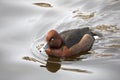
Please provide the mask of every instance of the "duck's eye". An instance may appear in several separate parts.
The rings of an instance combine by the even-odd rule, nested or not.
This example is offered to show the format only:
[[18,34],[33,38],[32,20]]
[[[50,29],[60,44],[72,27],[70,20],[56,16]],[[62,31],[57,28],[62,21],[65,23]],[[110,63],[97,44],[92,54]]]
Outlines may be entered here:
[[53,41],[54,39],[55,38],[50,39]]
[[50,40],[50,41],[54,41],[55,39],[53,36]]

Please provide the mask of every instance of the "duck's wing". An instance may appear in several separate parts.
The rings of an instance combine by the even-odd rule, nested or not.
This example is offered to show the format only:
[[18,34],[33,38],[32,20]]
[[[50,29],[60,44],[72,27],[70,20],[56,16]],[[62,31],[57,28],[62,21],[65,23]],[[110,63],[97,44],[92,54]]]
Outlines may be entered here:
[[87,26],[86,28],[78,29],[74,29],[66,31],[60,33],[61,37],[63,40],[66,46],[69,48],[80,41],[84,35],[85,34],[93,35],[93,34],[89,28]]

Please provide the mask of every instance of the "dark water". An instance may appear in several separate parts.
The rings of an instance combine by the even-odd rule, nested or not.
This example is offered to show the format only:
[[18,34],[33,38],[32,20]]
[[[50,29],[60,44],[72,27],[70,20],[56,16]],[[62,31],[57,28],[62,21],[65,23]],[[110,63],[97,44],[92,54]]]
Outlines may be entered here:
[[[43,1],[37,0],[22,0],[18,1],[14,0],[9,1],[7,0],[1,0],[0,3],[0,80],[57,80],[62,80],[66,79],[73,80],[119,80],[120,78],[119,74],[120,72],[120,22],[119,24],[120,18],[120,1],[118,0],[71,0],[67,1],[63,0],[58,1],[56,0],[47,0]],[[60,59],[53,59],[49,58],[43,53],[39,53],[38,49],[45,41],[44,37],[47,31],[51,29],[55,29],[59,32],[70,29],[77,28],[81,28],[83,27],[89,27],[95,32],[102,34],[102,36],[96,40],[91,51],[89,52],[92,54],[88,54],[80,56],[71,61],[68,59],[70,61],[64,61]],[[42,4],[42,6],[39,6],[39,4],[35,5],[34,3],[38,3],[41,2],[45,2],[49,4]],[[28,61],[24,60],[23,57],[28,55],[27,59],[29,59]]]

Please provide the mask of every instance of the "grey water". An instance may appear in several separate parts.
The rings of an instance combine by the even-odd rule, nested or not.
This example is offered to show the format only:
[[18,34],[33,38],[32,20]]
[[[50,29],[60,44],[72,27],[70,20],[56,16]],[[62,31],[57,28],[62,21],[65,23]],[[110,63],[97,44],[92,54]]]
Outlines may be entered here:
[[[119,20],[120,22],[120,1],[118,0],[18,0],[20,1],[14,0],[1,0],[0,3],[0,80],[57,80],[66,80],[64,79],[73,80],[119,80],[120,78],[120,25]],[[59,32],[66,30],[72,29],[83,28],[84,27],[89,27],[93,31],[98,33],[102,36],[95,40],[93,47],[90,52],[92,54],[86,55],[82,55],[83,59],[71,61],[62,61],[58,60],[58,63],[52,63],[52,64],[49,62],[50,58],[48,59],[47,55],[43,54],[39,54],[39,50],[38,52],[36,48],[37,45],[45,42],[45,36],[48,31],[52,29],[54,29],[58,31]],[[37,59],[37,62],[23,60],[23,56],[28,56]],[[33,4],[36,3],[49,3],[52,7],[49,6],[47,7]]]

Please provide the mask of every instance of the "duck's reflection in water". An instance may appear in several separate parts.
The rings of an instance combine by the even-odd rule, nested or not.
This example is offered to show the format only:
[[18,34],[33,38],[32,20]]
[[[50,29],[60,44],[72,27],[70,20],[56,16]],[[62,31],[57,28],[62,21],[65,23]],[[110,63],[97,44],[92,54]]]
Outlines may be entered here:
[[60,58],[49,57],[47,60],[46,66],[44,66],[48,69],[47,70],[54,73],[58,71],[61,67]]
[[[90,71],[84,70],[75,68],[61,67],[62,63],[62,61],[69,61],[67,62],[79,60],[83,59],[79,57],[81,55],[77,55],[67,58],[61,60],[61,58],[52,57],[50,56],[48,57],[46,65],[40,65],[40,67],[44,67],[48,69],[47,70],[53,73],[54,73],[61,69],[62,70],[70,71],[75,72],[88,73],[93,73]],[[87,53],[86,53],[84,54],[89,54]]]
[[[79,55],[75,55],[71,57],[63,59],[51,56],[49,56],[46,62],[46,64],[41,61],[31,57],[26,56],[22,58],[25,60],[27,60],[40,63],[43,64],[39,66],[42,67],[46,68],[48,71],[49,71],[53,73],[55,73],[59,70],[61,69],[62,70],[70,71],[74,72],[87,73],[93,73],[91,71],[83,70],[79,68],[73,68],[75,67],[71,68],[65,67],[61,66],[63,67],[60,66],[65,64],[64,62],[68,61],[66,62],[70,63],[74,63],[74,61],[80,61],[84,58],[79,57],[82,55],[80,53]],[[87,52],[85,52],[84,55],[86,54],[90,54]],[[72,65],[70,66],[72,67]]]

